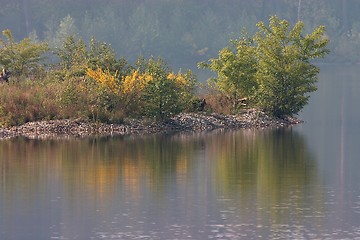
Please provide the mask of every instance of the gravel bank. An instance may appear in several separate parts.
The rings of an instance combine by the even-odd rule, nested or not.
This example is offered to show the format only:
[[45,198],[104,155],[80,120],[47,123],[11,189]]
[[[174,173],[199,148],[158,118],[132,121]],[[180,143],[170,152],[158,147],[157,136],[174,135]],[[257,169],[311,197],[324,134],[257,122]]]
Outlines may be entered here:
[[72,137],[119,135],[150,134],[158,133],[181,132],[201,132],[210,131],[216,129],[264,128],[275,127],[282,127],[297,124],[302,122],[294,118],[278,119],[270,117],[264,113],[253,109],[251,109],[239,115],[226,115],[198,113],[182,113],[173,117],[170,120],[153,122],[143,120],[127,120],[122,124],[114,124],[94,123],[89,121],[79,120],[55,120],[34,122],[30,122],[20,126],[5,128],[0,128],[0,139],[13,138],[11,137],[22,136],[30,138]]

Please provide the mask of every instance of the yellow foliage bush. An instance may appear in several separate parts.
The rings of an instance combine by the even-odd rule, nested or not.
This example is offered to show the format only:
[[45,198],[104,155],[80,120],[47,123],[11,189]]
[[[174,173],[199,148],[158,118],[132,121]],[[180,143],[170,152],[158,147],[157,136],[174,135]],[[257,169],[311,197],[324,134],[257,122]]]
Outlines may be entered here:
[[117,77],[117,71],[114,75],[112,74],[111,74],[109,70],[104,71],[102,68],[98,68],[95,70],[88,68],[86,72],[88,76],[92,78],[98,82],[101,87],[109,90],[113,93],[117,95],[119,95],[120,94],[121,84],[118,83],[118,81],[116,81]]
[[[116,74],[112,74],[109,70],[105,71],[100,68],[94,69],[87,69],[87,75],[96,81],[99,86],[99,91],[101,95],[100,100],[107,109],[112,109],[113,112],[120,108],[125,114],[133,116],[150,115],[148,116],[157,115],[161,112],[161,117],[175,113],[185,109],[192,96],[194,81],[193,75],[188,73],[182,74],[180,70],[177,74],[169,71],[163,65],[155,66],[149,66],[142,71],[141,68],[135,69],[121,76],[121,77]],[[162,109],[154,109],[159,106]],[[106,90],[104,95],[104,90]]]
[[124,78],[123,85],[124,83],[123,89],[123,93],[126,94],[131,94],[136,92],[140,93],[142,89],[144,89],[147,85],[148,83],[154,79],[153,76],[150,75],[145,73],[146,74],[143,74],[139,73],[139,70],[135,70],[129,75]]

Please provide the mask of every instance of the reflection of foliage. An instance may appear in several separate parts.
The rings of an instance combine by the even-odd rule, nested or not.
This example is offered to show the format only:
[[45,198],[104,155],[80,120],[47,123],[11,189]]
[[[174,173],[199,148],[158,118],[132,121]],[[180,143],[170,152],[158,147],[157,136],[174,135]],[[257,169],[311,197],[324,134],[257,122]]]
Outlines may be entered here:
[[[303,138],[299,135],[285,129],[281,130],[224,132],[214,133],[208,135],[152,136],[141,138],[101,138],[48,141],[19,139],[0,142],[0,171],[7,185],[16,186],[19,182],[19,175],[26,179],[26,188],[29,192],[23,193],[33,197],[30,191],[43,188],[48,182],[49,178],[55,177],[64,188],[64,193],[74,199],[95,198],[102,204],[113,200],[118,191],[126,191],[126,195],[118,196],[128,201],[140,201],[141,194],[145,192],[161,201],[166,190],[170,187],[184,187],[184,194],[194,190],[201,199],[206,195],[205,202],[213,194],[231,199],[240,199],[233,208],[251,216],[258,214],[271,214],[272,220],[277,223],[279,211],[274,207],[281,206],[293,206],[300,209],[304,207],[307,194],[314,196],[312,204],[322,203],[320,185],[316,176],[315,160],[309,152]],[[12,191],[17,188],[8,187],[6,191],[10,200],[18,195]],[[291,207],[283,211],[291,211],[295,214],[302,214]],[[51,168],[53,174],[43,174]],[[195,201],[190,196],[189,201]],[[200,181],[195,184],[191,181]],[[80,202],[72,204],[83,204]]]
[[[240,131],[228,134],[214,136],[214,148],[210,155],[215,156],[217,165],[214,169],[218,183],[221,182],[219,190],[226,195],[233,195],[242,194],[243,197],[248,196],[244,193],[256,191],[256,198],[250,201],[253,205],[255,201],[262,208],[269,208],[282,205],[296,192],[297,196],[297,201],[296,205],[300,207],[305,204],[302,200],[306,197],[307,191],[313,191],[312,194],[317,195],[321,195],[317,188],[312,190],[312,186],[317,185],[315,159],[309,152],[303,138],[299,135],[287,129],[277,129],[265,131]],[[276,209],[265,209],[275,213]],[[248,203],[248,199],[244,199],[244,204]]]
[[[221,159],[218,164],[226,164],[218,168],[235,177],[243,177],[247,174],[241,174],[242,171],[253,172],[258,172],[257,180],[264,179],[268,179],[263,183],[285,184],[280,178],[292,176],[291,181],[305,180],[309,181],[313,180],[314,162],[311,155],[307,150],[303,139],[297,134],[285,129],[276,129],[262,132],[256,131],[247,131],[235,132],[232,134],[227,134],[228,138],[219,140],[222,142],[229,142],[229,144],[223,144],[220,146],[231,146],[224,149],[214,149],[219,152]],[[262,189],[268,189],[266,186]],[[254,183],[256,179],[253,179]]]
[[[171,140],[168,136],[161,137],[135,138],[98,138],[83,140],[76,139],[61,141],[49,141],[17,139],[1,142],[0,147],[0,170],[3,174],[2,177],[10,184],[15,184],[18,176],[26,177],[29,190],[37,188],[48,182],[39,176],[43,176],[42,171],[50,166],[64,182],[66,194],[73,195],[80,194],[79,189],[86,192],[91,197],[98,196],[105,201],[110,200],[114,189],[119,188],[119,184],[128,190],[128,198],[138,199],[140,188],[147,187],[153,191],[155,196],[159,196],[167,183],[169,177],[174,177],[178,174],[185,174],[189,171],[187,166],[196,145],[189,142],[183,142],[178,139]],[[36,168],[25,168],[21,167],[24,162],[31,162],[40,166]],[[13,161],[8,161],[11,159],[20,159]]]

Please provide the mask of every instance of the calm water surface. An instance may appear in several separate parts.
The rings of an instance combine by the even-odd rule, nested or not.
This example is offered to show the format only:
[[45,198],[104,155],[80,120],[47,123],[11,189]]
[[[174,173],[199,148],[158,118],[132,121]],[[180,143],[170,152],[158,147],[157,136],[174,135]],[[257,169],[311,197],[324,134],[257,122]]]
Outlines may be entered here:
[[207,134],[162,136],[139,138],[130,137],[54,140],[31,140],[22,138],[0,141],[0,239],[28,239],[32,240],[51,239],[360,239],[360,129],[359,125],[360,113],[360,71],[357,66],[323,66],[318,90],[300,116],[306,123],[292,128],[256,131],[220,131]]

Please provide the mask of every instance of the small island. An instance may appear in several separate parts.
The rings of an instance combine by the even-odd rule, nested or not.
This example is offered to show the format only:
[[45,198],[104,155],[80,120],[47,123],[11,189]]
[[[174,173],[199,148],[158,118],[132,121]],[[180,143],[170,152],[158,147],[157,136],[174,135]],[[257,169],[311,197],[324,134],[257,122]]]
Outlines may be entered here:
[[[329,41],[322,26],[317,27],[312,33],[304,34],[304,23],[299,21],[292,28],[289,22],[272,15],[267,26],[264,22],[257,23],[258,31],[253,35],[244,33],[236,40],[231,40],[229,45],[219,51],[218,57],[199,63],[198,67],[213,71],[217,76],[209,79],[206,84],[198,82],[192,71],[174,71],[160,58],[145,59],[141,55],[134,64],[130,64],[123,58],[118,59],[110,45],[91,39],[87,45],[83,39],[68,35],[61,48],[50,49],[46,42],[33,42],[29,37],[17,43],[10,30],[2,31],[4,38],[0,42],[0,64],[3,68],[0,78],[0,139],[18,136],[32,137],[111,135],[119,135],[182,132],[199,132],[222,129],[281,127],[302,122],[293,117],[308,103],[309,93],[315,91],[319,69],[310,61],[325,56],[329,51],[326,47]],[[54,64],[47,64],[45,56],[49,57],[51,52],[58,61]]]
[[0,139],[6,139],[19,136],[23,137],[40,139],[49,138],[79,137],[100,136],[118,136],[139,135],[156,134],[185,133],[194,133],[207,132],[218,129],[224,130],[272,128],[286,127],[301,123],[302,121],[292,117],[282,118],[283,119],[271,117],[264,113],[255,109],[250,109],[238,115],[207,114],[202,112],[194,113],[182,113],[165,120],[160,121],[138,120],[133,119],[126,120],[121,124],[95,123],[89,120],[79,119],[70,120],[69,119],[31,122],[18,126],[9,127],[0,129]]

